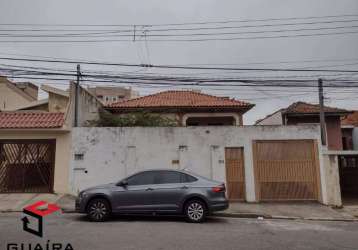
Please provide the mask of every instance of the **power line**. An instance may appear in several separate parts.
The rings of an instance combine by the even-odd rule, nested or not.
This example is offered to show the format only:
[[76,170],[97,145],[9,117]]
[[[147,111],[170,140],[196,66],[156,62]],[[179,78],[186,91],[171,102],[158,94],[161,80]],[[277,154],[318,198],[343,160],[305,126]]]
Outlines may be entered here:
[[[228,32],[206,33],[197,33],[175,34],[138,34],[137,37],[145,38],[148,37],[182,37],[205,36],[216,36],[229,35],[252,34],[279,33],[292,32],[312,31],[327,30],[347,29],[354,28],[358,28],[358,25],[352,25],[350,26],[344,26],[326,27],[310,28],[288,29],[273,30],[255,31],[233,32]],[[93,33],[61,34],[41,34],[37,35],[31,34],[1,34],[0,32],[0,37],[13,38],[17,38],[32,37],[36,38],[40,37],[51,38],[59,37],[63,38],[72,37],[78,37],[82,38],[87,37],[93,37],[93,34],[103,34],[99,37],[103,38],[112,37],[133,37],[133,34],[112,34],[116,32],[111,32],[110,34],[106,33]],[[108,34],[104,36],[104,34]]]
[[358,14],[342,14],[340,15],[336,15],[314,16],[299,17],[277,18],[255,19],[228,20],[220,21],[213,21],[191,22],[174,23],[160,24],[53,24],[19,23],[4,23],[0,24],[0,26],[36,26],[57,27],[61,26],[70,27],[108,27],[106,26],[113,27],[133,27],[134,25],[139,26],[168,26],[191,25],[215,24],[229,23],[256,22],[276,21],[289,20],[321,19],[326,18],[356,17],[358,16]]
[[[235,63],[206,63],[184,64],[174,64],[177,66],[225,66],[254,65],[277,64],[290,64],[305,63],[328,62],[343,62],[358,61],[358,58],[342,58],[336,59],[330,58],[326,58],[324,59],[314,59],[294,60],[272,61],[259,61],[255,62]],[[71,58],[55,57],[24,54],[10,53],[0,53],[0,55],[24,57],[37,58],[43,59],[47,59],[64,60],[77,62],[78,61],[85,61],[87,60],[76,58],[77,59]]]
[[140,64],[122,63],[109,63],[105,62],[85,61],[78,61],[56,60],[35,59],[23,58],[0,57],[0,60],[20,61],[35,62],[59,63],[72,64],[80,64],[97,65],[116,66],[133,67],[156,68],[176,69],[191,70],[212,70],[235,71],[262,71],[285,72],[324,72],[347,73],[358,73],[358,70],[342,70],[320,69],[298,69],[276,68],[250,68],[228,67],[207,67],[189,66],[167,65]]
[[[99,82],[126,83],[133,84],[133,80],[137,80],[134,82],[137,84],[143,84],[171,86],[189,86],[214,87],[218,86],[237,87],[257,87],[261,86],[266,87],[270,87],[305,88],[315,88],[315,85],[297,85],[298,81],[295,80],[291,81],[286,80],[282,81],[278,80],[269,80],[263,81],[239,79],[235,80],[236,84],[222,84],[228,81],[223,81],[219,79],[215,82],[213,81],[209,83],[208,82],[204,83],[188,82],[190,81],[183,82],[179,80],[181,79],[176,79],[177,82],[167,82],[169,81],[160,82],[159,80],[154,82],[147,82],[154,80],[150,79],[123,78],[119,77],[111,77],[103,78],[102,76],[88,75],[83,75],[83,80],[93,82]],[[11,78],[29,79],[46,80],[73,80],[73,78],[55,78],[32,76],[15,76]],[[324,87],[331,88],[358,88],[358,85],[345,85],[341,84],[337,85],[328,84]],[[67,76],[62,74],[55,74],[55,76]],[[346,84],[351,82],[345,82]],[[311,81],[305,81],[308,82],[313,82]]]
[[[358,34],[358,31],[345,31],[343,32],[317,33],[307,34],[284,35],[270,36],[256,36],[244,37],[214,38],[204,38],[182,39],[149,39],[146,41],[157,42],[194,42],[217,41],[224,41],[247,40],[252,40],[271,39],[284,38],[307,37],[329,36],[331,35]],[[96,43],[117,42],[134,42],[130,39],[99,39],[95,40],[93,39],[91,40],[1,40],[0,43]],[[138,42],[146,42],[142,38],[135,41]]]
[[[241,26],[222,26],[200,27],[178,28],[154,29],[143,26],[141,30],[135,24],[137,34],[152,32],[177,31],[186,31],[209,30],[218,30],[231,29],[254,28],[265,27],[290,26],[297,26],[308,25],[325,24],[344,23],[357,22],[358,19],[352,19],[350,20],[335,20],[325,21],[303,22],[286,23],[266,24],[247,25]],[[0,29],[2,32],[7,31],[11,31],[34,32],[41,32],[48,31],[46,32],[71,31],[87,32],[92,31],[93,33],[78,33],[60,34],[66,36],[89,35],[99,35],[115,33],[133,33],[134,29],[117,30],[119,29],[111,30],[58,30],[30,29],[26,30],[22,29]],[[131,34],[123,36],[133,36]],[[100,32],[94,32],[95,31],[102,31]],[[2,34],[5,35],[11,35],[9,34]]]
[[[127,72],[101,71],[86,70],[82,72],[85,74],[89,74],[110,75],[117,77],[123,76],[127,77],[129,76],[139,78],[155,79],[159,76],[163,79],[177,79],[181,78],[182,79],[189,76],[186,74],[182,74],[158,75],[157,73],[145,73],[137,74],[139,70]],[[50,71],[52,75],[59,72],[71,73],[73,74],[77,71],[66,69],[62,69],[43,67],[39,67],[23,66],[4,64],[0,64],[6,67],[1,69],[5,71],[17,72],[17,75],[22,74],[27,74],[31,73],[36,74],[42,74],[46,73]],[[251,76],[245,76],[246,79],[255,80],[265,79],[268,80],[272,78],[277,79],[309,78],[325,77],[342,76],[348,76],[348,73],[335,73],[333,74],[320,74],[300,75],[278,76],[267,76],[263,77]],[[199,81],[199,80],[203,79],[201,75],[203,73],[196,73],[194,79]],[[223,79],[233,79],[234,76],[230,77],[226,76],[221,76],[215,75],[216,79],[218,78]],[[190,73],[189,75],[193,75],[195,73]],[[28,69],[34,70],[29,72]],[[46,70],[46,72],[42,71],[37,70]],[[228,72],[231,73],[237,73],[235,72]],[[209,79],[215,79],[214,77]],[[142,69],[147,69],[146,67]],[[200,76],[202,78],[197,78]],[[339,80],[344,80],[343,78]]]

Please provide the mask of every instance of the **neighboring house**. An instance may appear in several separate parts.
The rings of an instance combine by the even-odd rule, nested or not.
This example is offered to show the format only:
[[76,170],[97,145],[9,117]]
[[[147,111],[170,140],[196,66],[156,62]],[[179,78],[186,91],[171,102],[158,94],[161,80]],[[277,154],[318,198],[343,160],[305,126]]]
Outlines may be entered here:
[[[69,193],[69,166],[71,155],[71,131],[73,123],[75,90],[75,84],[71,82],[69,92],[47,86],[41,88],[49,94],[49,98],[44,100],[35,101],[21,108],[23,110],[11,111],[4,111],[0,112],[0,193]],[[84,88],[79,87],[79,94],[78,105],[79,109],[78,126],[84,126],[91,120],[95,120],[99,118],[99,109],[103,106],[101,102]]]
[[135,98],[139,96],[139,92],[132,90],[132,88],[117,87],[103,86],[97,86],[95,87],[89,87],[87,90],[93,95],[103,102],[104,104],[108,104],[120,101],[127,100]]
[[[255,125],[289,125],[312,124],[320,124],[319,115],[319,105],[302,102],[297,102],[292,104],[288,107],[277,111],[256,122]],[[331,107],[324,106],[327,135],[327,139],[328,149],[333,150],[343,150],[341,127],[340,121],[342,116],[343,117],[350,114],[351,112],[347,110]]]
[[[93,94],[87,89],[79,86],[78,95],[78,121],[77,125],[80,127],[89,126],[91,121],[98,120],[99,118],[99,113],[103,108],[103,103]],[[73,126],[75,125],[75,108],[76,86],[76,82],[70,82],[69,98],[69,108],[66,114],[67,116],[68,125]]]
[[50,112],[60,112],[64,113],[66,112],[69,101],[69,92],[67,91],[56,88],[47,85],[43,85],[42,84],[41,89],[49,94],[47,99],[37,100],[25,105],[18,108],[18,110],[38,110]]
[[[41,100],[37,100],[19,108],[18,110],[27,111],[34,111],[55,112],[60,112],[65,114],[66,121],[66,125],[70,127],[74,125],[75,105],[75,99],[76,85],[73,81],[70,84],[70,89],[67,91],[46,85],[42,85],[41,88],[44,91],[48,93],[48,98]],[[85,126],[89,125],[89,122],[95,120],[99,120],[99,112],[103,107],[103,103],[85,88],[79,86],[78,111],[78,126]]]
[[38,92],[38,87],[35,85],[29,82],[15,83],[7,79],[6,77],[0,76],[0,110],[4,111],[8,111],[15,110],[22,106],[30,104],[32,102],[37,100]]
[[243,125],[242,115],[253,107],[255,105],[237,100],[224,97],[219,97],[193,91],[182,91],[177,90],[173,91],[166,91],[125,101],[122,101],[108,105],[105,109],[117,115],[144,111],[152,113],[160,114],[178,122],[178,126],[197,126],[220,125],[233,125],[239,126]]
[[342,117],[341,123],[342,137],[343,149],[346,150],[358,150],[358,111],[353,111],[353,113],[343,118]]
[[55,113],[39,111],[18,111],[14,112],[0,112],[0,193],[61,193],[68,193],[68,183],[70,148],[71,137],[68,129],[64,126],[65,122],[65,114],[59,112]]
[[49,103],[48,104],[48,111],[51,112],[64,112],[66,111],[69,100],[69,92],[67,91],[56,88],[46,85],[42,85],[41,88],[44,91],[48,93],[48,99]]

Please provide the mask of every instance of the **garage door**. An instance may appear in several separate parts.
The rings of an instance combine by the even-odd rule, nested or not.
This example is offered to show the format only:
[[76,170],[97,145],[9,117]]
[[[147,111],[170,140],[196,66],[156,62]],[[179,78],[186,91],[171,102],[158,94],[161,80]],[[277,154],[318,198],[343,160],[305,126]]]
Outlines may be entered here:
[[290,140],[286,141],[254,141],[254,169],[255,175],[256,193],[258,200],[318,200],[320,194],[319,183],[319,165],[317,155],[317,146],[313,140]]
[[0,192],[5,193],[15,192],[42,193],[53,192],[54,165],[55,149],[55,140],[0,140]]

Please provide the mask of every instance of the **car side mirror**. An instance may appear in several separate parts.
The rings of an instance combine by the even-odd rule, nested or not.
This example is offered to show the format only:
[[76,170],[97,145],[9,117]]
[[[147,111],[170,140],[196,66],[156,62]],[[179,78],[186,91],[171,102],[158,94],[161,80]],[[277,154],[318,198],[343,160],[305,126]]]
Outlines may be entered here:
[[123,180],[119,182],[118,181],[117,186],[121,186],[124,187],[128,185],[128,182],[125,180]]

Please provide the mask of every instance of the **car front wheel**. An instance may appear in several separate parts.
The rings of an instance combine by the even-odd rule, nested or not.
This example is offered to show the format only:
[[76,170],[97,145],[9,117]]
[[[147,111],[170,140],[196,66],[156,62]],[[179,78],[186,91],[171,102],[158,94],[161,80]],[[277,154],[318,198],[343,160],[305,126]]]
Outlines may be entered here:
[[191,200],[187,202],[185,206],[185,213],[186,217],[189,222],[198,223],[199,223],[205,220],[205,217],[207,213],[207,209],[205,204],[202,201],[198,200]]
[[100,199],[94,199],[90,201],[87,208],[87,212],[88,216],[91,221],[100,222],[107,220],[110,216],[111,211],[110,210],[110,205],[107,200],[99,198]]

